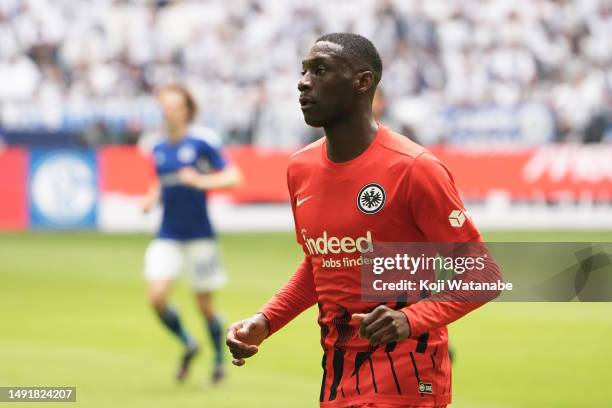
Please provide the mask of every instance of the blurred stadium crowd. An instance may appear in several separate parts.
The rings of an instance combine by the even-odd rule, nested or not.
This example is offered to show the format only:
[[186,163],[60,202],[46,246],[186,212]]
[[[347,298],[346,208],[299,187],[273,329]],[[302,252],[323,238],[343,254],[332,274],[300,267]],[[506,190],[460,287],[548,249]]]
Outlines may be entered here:
[[612,139],[612,0],[511,0],[489,1],[467,0],[291,0],[123,1],[101,0],[0,0],[0,127],[9,141],[32,140],[19,135],[46,132],[62,136],[77,134],[83,144],[132,143],[161,122],[151,91],[158,85],[177,80],[190,85],[203,107],[198,121],[219,131],[231,143],[294,148],[317,135],[303,125],[296,89],[301,59],[318,35],[332,31],[354,31],[371,38],[380,50],[385,68],[381,85],[385,99],[377,109],[386,122],[427,144],[442,143],[537,144],[552,141],[574,141],[597,142]]

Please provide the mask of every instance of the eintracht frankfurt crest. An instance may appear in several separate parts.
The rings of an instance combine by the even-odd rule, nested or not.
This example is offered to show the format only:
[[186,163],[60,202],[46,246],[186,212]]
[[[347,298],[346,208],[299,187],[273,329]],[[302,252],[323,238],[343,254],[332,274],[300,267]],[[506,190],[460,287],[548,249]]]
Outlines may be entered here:
[[375,183],[370,183],[362,187],[357,196],[357,206],[361,212],[368,214],[372,214],[376,213],[382,209],[386,200],[386,195],[383,187]]

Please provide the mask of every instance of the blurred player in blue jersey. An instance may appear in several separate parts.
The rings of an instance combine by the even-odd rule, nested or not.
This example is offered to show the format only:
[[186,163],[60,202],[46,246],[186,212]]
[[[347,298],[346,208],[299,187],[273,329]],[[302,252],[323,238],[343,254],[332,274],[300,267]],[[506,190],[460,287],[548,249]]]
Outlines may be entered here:
[[163,206],[163,218],[158,234],[148,247],[145,257],[145,276],[148,283],[148,294],[151,304],[164,326],[182,342],[185,348],[176,377],[179,382],[186,377],[192,359],[197,355],[199,347],[193,336],[185,329],[175,308],[168,304],[168,296],[174,282],[183,270],[187,270],[196,295],[198,306],[205,320],[214,348],[215,355],[212,382],[218,384],[224,377],[222,346],[223,330],[221,322],[213,307],[212,293],[226,284],[227,278],[220,265],[216,239],[208,216],[206,190],[236,186],[241,178],[240,170],[226,162],[220,150],[220,140],[212,130],[190,126],[197,112],[197,105],[194,98],[186,88],[178,84],[172,84],[164,87],[158,91],[157,96],[164,117],[166,140],[156,145],[153,151],[158,182],[152,186],[143,203],[143,210],[148,213],[159,201]]

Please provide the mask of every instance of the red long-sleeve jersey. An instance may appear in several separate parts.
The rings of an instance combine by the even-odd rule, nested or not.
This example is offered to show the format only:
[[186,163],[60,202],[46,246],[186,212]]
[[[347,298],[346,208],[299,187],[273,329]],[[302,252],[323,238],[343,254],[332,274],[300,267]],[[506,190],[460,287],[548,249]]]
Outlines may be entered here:
[[447,325],[482,304],[466,302],[426,302],[406,303],[402,296],[386,305],[406,313],[411,329],[411,338],[374,348],[358,336],[358,322],[350,320],[353,313],[368,313],[379,304],[361,301],[361,269],[353,260],[377,242],[480,242],[481,236],[466,213],[449,170],[424,148],[380,125],[374,140],[362,154],[349,162],[333,163],[327,157],[325,139],[318,140],[292,156],[288,169],[288,183],[298,243],[303,247],[305,257],[290,281],[260,310],[269,320],[272,334],[310,306],[318,303],[321,332],[323,378],[320,394],[320,407],[344,407],[367,402],[386,404],[429,406],[447,405],[451,400],[451,372],[447,343]]

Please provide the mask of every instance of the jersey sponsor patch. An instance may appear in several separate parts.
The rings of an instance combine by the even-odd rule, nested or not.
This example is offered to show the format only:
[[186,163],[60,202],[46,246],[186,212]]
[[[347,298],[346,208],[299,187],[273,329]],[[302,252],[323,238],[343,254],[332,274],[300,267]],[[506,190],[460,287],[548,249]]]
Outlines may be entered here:
[[419,392],[422,393],[429,394],[433,394],[433,388],[431,383],[421,382],[419,382]]
[[360,211],[366,214],[375,214],[383,208],[386,200],[386,195],[382,186],[376,183],[370,183],[362,187],[357,196],[357,206]]
[[160,182],[162,186],[175,186],[180,185],[182,184],[179,178],[178,177],[178,173],[176,172],[171,172],[173,173],[169,173],[162,175],[158,177]]
[[449,220],[450,225],[456,228],[461,227],[464,223],[466,219],[466,217],[465,213],[461,210],[456,209],[456,210],[451,211],[448,218]]

